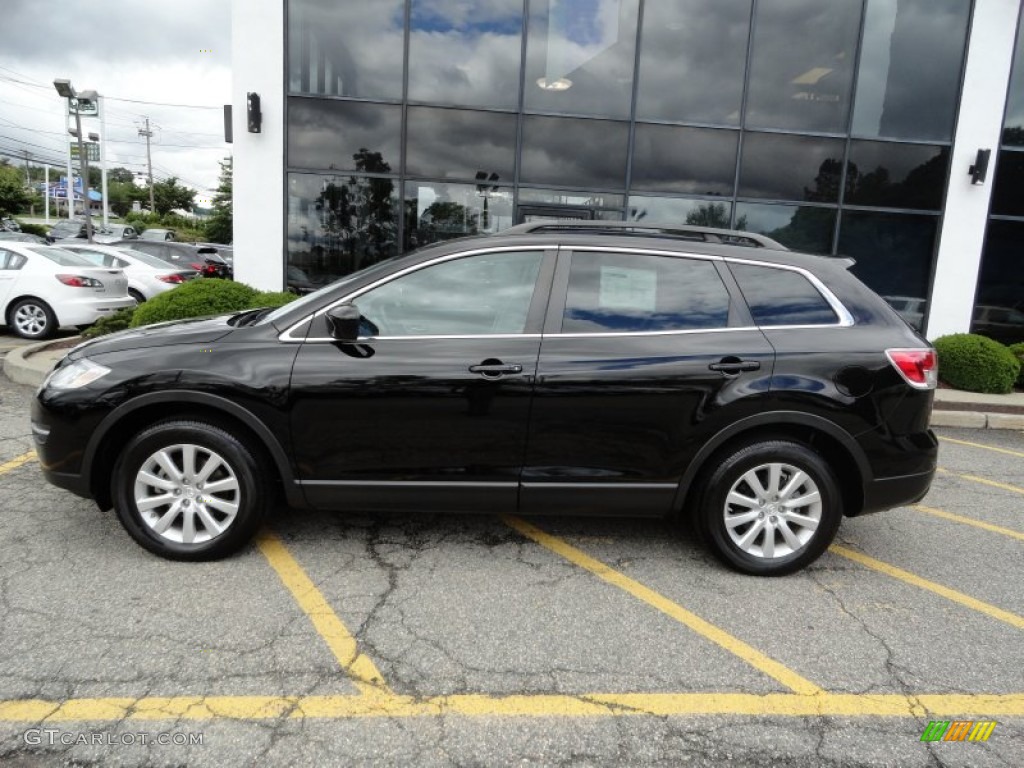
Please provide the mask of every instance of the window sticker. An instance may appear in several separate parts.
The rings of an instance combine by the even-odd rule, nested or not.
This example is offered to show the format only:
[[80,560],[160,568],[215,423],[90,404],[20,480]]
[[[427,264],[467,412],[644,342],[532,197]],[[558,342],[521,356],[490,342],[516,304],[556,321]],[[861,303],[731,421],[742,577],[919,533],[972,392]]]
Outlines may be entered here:
[[604,309],[623,309],[650,312],[654,312],[656,308],[657,282],[657,271],[622,267],[602,266],[601,271],[599,306]]

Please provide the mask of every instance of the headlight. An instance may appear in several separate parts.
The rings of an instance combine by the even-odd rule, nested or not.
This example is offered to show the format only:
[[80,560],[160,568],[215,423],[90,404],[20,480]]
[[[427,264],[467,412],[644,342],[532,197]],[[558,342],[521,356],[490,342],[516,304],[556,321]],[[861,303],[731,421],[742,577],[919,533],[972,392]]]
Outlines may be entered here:
[[87,385],[97,380],[110,372],[110,369],[96,363],[86,358],[82,358],[51,373],[43,383],[41,389],[54,389],[59,390],[76,389]]

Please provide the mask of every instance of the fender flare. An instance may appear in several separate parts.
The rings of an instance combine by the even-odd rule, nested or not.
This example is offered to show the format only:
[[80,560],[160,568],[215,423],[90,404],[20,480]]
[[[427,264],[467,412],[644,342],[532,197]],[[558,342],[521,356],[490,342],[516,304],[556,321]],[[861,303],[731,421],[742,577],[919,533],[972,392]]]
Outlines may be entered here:
[[257,436],[269,453],[281,477],[284,492],[290,506],[305,507],[305,500],[300,487],[295,483],[292,468],[286,452],[275,435],[249,410],[233,401],[218,395],[192,390],[169,390],[137,396],[117,407],[106,416],[93,432],[84,451],[82,463],[82,476],[91,480],[95,457],[107,436],[125,417],[143,408],[162,403],[202,405],[222,412],[240,421]]
[[710,456],[728,441],[748,431],[762,427],[794,425],[816,429],[835,439],[852,457],[865,484],[872,478],[873,474],[861,449],[852,435],[832,422],[819,416],[801,411],[775,411],[747,417],[731,424],[714,435],[700,450],[690,462],[681,480],[677,489],[672,509],[677,513],[681,512],[688,493],[698,472]]

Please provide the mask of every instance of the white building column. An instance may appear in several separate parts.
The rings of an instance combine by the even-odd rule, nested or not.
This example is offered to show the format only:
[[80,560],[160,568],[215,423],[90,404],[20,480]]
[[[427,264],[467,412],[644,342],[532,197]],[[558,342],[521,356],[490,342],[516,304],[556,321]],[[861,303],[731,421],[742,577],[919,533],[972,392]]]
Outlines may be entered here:
[[[285,234],[284,177],[284,65],[284,2],[280,0],[232,0],[233,203],[234,253],[235,279],[262,290],[283,290],[284,284]],[[249,133],[247,126],[247,96],[249,92],[258,93],[261,102],[262,122],[261,133]]]
[[[930,340],[950,333],[969,332],[980,265],[998,150],[1002,129],[1003,114],[1014,49],[1020,0],[976,0],[967,54],[965,77],[952,150],[951,176],[940,237],[927,331]],[[968,172],[979,149],[992,149],[987,181],[983,185],[972,185]]]

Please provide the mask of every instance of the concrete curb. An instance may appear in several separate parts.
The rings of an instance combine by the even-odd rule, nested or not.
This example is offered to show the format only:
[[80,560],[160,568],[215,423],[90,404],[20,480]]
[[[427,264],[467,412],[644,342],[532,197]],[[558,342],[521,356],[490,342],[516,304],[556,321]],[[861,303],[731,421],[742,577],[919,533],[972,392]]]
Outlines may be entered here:
[[[55,364],[68,350],[60,350],[60,355],[48,354],[39,354],[55,343],[54,339],[21,347],[10,350],[3,359],[3,371],[7,378],[16,383],[38,387]],[[58,339],[62,343],[68,339]]]
[[931,426],[948,427],[1018,430],[1024,431],[1024,414],[991,413],[978,411],[965,411],[933,410],[930,422]]

